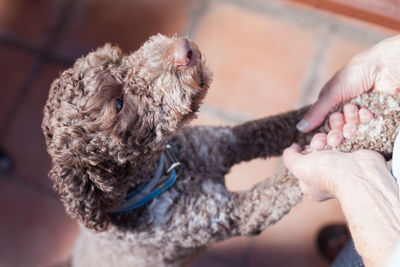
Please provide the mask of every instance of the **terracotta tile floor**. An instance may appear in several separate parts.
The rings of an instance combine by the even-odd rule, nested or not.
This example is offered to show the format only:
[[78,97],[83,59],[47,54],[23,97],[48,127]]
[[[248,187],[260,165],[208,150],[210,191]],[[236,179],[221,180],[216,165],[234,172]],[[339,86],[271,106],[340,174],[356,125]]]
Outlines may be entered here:
[[[14,160],[14,169],[0,172],[0,207],[2,216],[0,222],[0,266],[50,266],[69,258],[77,232],[76,224],[66,216],[62,206],[51,189],[51,184],[46,175],[50,165],[40,129],[42,107],[51,81],[77,57],[106,42],[118,44],[125,50],[133,51],[150,35],[156,33],[188,35],[197,42],[206,56],[214,75],[214,81],[197,120],[193,124],[233,124],[291,109],[314,101],[321,87],[333,73],[351,57],[383,39],[397,32],[332,14],[314,10],[291,2],[281,1],[196,0],[150,1],[99,0],[95,1],[3,0],[0,4],[0,93],[0,149],[5,150]],[[315,249],[315,239],[319,229],[328,223],[345,222],[338,203],[334,201],[315,203],[306,199],[278,223],[256,237],[238,237],[212,246],[190,266],[328,266]],[[234,167],[226,181],[230,190],[245,190],[273,173],[280,159],[254,160]]]

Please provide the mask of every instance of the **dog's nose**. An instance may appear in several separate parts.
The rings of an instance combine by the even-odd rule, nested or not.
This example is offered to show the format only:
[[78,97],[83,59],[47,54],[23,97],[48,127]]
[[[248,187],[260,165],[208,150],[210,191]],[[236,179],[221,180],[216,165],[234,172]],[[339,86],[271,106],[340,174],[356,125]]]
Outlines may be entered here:
[[191,63],[193,55],[193,52],[190,45],[189,41],[185,38],[180,38],[174,43],[175,49],[174,55],[175,63],[176,67],[184,66],[188,66]]

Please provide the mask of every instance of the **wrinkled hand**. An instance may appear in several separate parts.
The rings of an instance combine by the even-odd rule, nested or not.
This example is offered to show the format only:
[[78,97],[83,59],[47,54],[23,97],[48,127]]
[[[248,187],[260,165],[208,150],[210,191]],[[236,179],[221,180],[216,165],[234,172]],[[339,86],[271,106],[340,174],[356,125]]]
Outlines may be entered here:
[[[299,175],[301,190],[313,199],[319,201],[325,200],[336,196],[334,182],[333,185],[329,175],[333,175],[339,171],[347,172],[347,169],[341,170],[337,170],[338,166],[342,169],[351,163],[351,169],[359,165],[349,161],[348,157],[353,158],[352,154],[342,153],[335,151],[324,153],[311,153],[312,156],[308,156],[306,164],[301,164],[289,158],[291,154],[284,156],[285,163],[289,169],[298,167],[305,168],[310,168],[309,172],[320,171],[315,175],[303,175],[309,179],[303,179]],[[343,109],[343,113],[337,111],[329,116],[330,130],[328,134],[322,133],[315,134],[311,140],[310,147],[315,150],[320,150],[327,145],[334,147],[340,145],[345,138],[351,138],[355,133],[360,123],[365,123],[374,118],[373,114],[367,109],[359,109],[355,104],[346,104]],[[301,152],[301,148],[297,145],[293,145],[291,150],[287,150],[286,153]],[[340,161],[345,160],[343,165]],[[376,152],[366,151],[364,153]],[[311,162],[316,159],[316,162]],[[320,169],[322,165],[323,170]]]
[[387,168],[383,157],[378,152],[363,150],[347,153],[336,151],[316,151],[305,155],[301,153],[301,148],[295,144],[285,150],[283,156],[284,163],[295,176],[300,179],[303,191],[315,200],[323,200],[334,197],[338,199],[346,218],[357,250],[362,257],[366,266],[381,266],[385,265],[395,246],[400,240],[400,203],[396,183]]
[[[400,205],[396,183],[387,169],[384,158],[377,152],[365,150],[356,151],[352,153],[345,153],[337,151],[315,151],[307,155],[302,154],[300,146],[294,144],[284,151],[283,158],[285,164],[288,168],[300,181],[300,185],[303,192],[314,200],[321,201],[331,198],[338,198],[347,220],[357,250],[363,258],[365,265],[380,266],[387,261],[394,247],[400,239]],[[322,148],[327,144],[333,146],[339,145],[345,138],[350,138],[355,132],[359,123],[367,122],[374,117],[369,111],[364,112],[356,106],[348,103],[344,108],[344,113],[333,113],[329,119],[332,130],[327,134],[320,133],[315,135],[310,144],[313,149],[318,150]]]
[[368,91],[373,88],[378,91],[387,92],[393,94],[397,94],[400,88],[400,35],[385,40],[366,51],[356,56],[343,66],[328,82],[323,88],[316,103],[312,106],[310,110],[298,124],[297,127],[301,132],[308,132],[314,129],[321,124],[330,110],[337,105]]
[[[357,250],[363,258],[365,265],[380,266],[386,263],[395,245],[400,239],[400,204],[396,183],[387,168],[384,158],[377,152],[364,150],[346,153],[336,151],[316,151],[305,155],[301,153],[301,149],[298,145],[294,144],[284,151],[283,158],[285,164],[292,173],[299,179],[302,190],[313,199],[319,201],[331,198],[338,198],[347,220]],[[331,80],[324,86],[317,101],[297,126],[300,131],[309,132],[321,124],[330,110],[337,105],[372,89],[393,94],[397,94],[400,88],[400,35],[382,42],[363,53],[355,57],[333,76]],[[310,146],[318,150],[326,145],[335,146],[340,145],[344,138],[351,138],[357,129],[357,125],[371,120],[374,116],[371,112],[351,104],[346,104],[343,109],[343,113],[333,113],[329,119],[331,130],[328,134],[316,134],[313,138]]]
[[366,176],[379,170],[387,172],[385,161],[383,157],[378,153],[373,151],[365,150],[356,151],[352,153],[345,153],[331,150],[325,151],[316,151],[309,154],[302,154],[300,145],[294,144],[285,150],[283,155],[283,159],[286,166],[301,182],[302,191],[316,201],[322,201],[331,198],[336,198],[344,190],[352,191],[352,189],[346,187],[348,176]]

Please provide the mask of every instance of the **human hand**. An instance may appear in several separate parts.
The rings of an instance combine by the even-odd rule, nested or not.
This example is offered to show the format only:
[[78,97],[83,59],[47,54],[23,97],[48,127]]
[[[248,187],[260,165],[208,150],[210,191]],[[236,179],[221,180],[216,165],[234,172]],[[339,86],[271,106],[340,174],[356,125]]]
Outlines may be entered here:
[[[310,143],[310,147],[315,150],[321,150],[327,145],[334,147],[339,145],[343,142],[344,138],[351,138],[355,133],[359,123],[365,123],[374,118],[373,114],[367,109],[360,109],[355,105],[350,103],[343,106],[343,113],[339,112],[336,112],[330,115],[329,120],[330,127],[331,129],[328,134],[322,133],[318,133],[314,135]],[[320,180],[310,179],[304,182],[300,177],[300,184],[302,191],[313,199],[319,201],[334,197],[334,185],[330,185],[332,179],[324,179],[322,184]],[[348,157],[348,154],[333,152],[333,154],[337,154],[337,157],[344,156]],[[299,146],[294,146],[295,151],[301,150]],[[327,162],[338,162],[336,160],[332,161],[328,158]],[[330,165],[324,164],[325,167],[333,167]],[[322,160],[318,155],[318,160]],[[331,171],[326,171],[326,173],[331,173]],[[313,168],[311,165],[307,167]],[[335,163],[335,167],[333,169],[337,168]],[[323,186],[327,187],[329,188],[323,188]],[[321,177],[317,179],[323,179]]]
[[346,187],[348,176],[366,176],[376,172],[376,168],[380,171],[387,171],[384,159],[379,153],[372,151],[364,150],[356,151],[352,153],[346,153],[332,150],[324,151],[317,151],[307,154],[302,154],[300,145],[294,144],[286,149],[283,154],[283,159],[286,166],[300,181],[300,185],[304,193],[310,196],[312,200],[321,201],[332,198],[336,198],[341,191],[352,190],[351,187]]
[[325,85],[322,89],[317,102],[311,107],[309,112],[305,116],[297,125],[298,129],[303,132],[308,132],[314,129],[321,124],[330,110],[337,105],[368,91],[373,88],[378,91],[387,92],[393,94],[397,94],[400,88],[400,35],[385,40],[366,51],[354,57],[337,72]]
[[294,144],[285,150],[283,156],[284,163],[295,176],[300,179],[303,192],[315,200],[323,200],[334,197],[338,199],[340,203],[345,216],[357,250],[367,266],[384,266],[400,238],[400,203],[396,183],[387,168],[383,157],[378,152],[363,150],[347,153],[336,151],[317,151],[305,155],[301,153],[301,149],[298,145]]

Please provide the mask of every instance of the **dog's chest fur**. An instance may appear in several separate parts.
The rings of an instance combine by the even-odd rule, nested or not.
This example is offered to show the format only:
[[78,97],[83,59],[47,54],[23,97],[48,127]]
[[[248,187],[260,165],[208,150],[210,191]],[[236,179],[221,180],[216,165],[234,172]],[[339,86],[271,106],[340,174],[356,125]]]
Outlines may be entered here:
[[[207,241],[215,239],[221,234],[221,226],[225,227],[228,233],[230,229],[230,222],[223,208],[227,206],[231,196],[224,186],[224,176],[229,170],[222,168],[211,169],[207,168],[210,161],[219,162],[218,153],[208,146],[201,146],[201,142],[209,142],[209,139],[219,138],[224,134],[228,139],[233,137],[230,132],[221,127],[217,132],[214,128],[203,127],[199,130],[203,131],[202,135],[193,134],[194,129],[184,129],[182,133],[173,138],[172,142],[178,151],[177,155],[183,167],[182,172],[174,185],[148,204],[140,217],[138,225],[131,227],[111,226],[107,231],[98,233],[81,226],[82,234],[77,243],[77,248],[74,256],[77,266],[103,266],[158,266],[167,264],[179,266],[189,258],[196,250],[200,249]],[[101,256],[97,251],[102,251]]]

